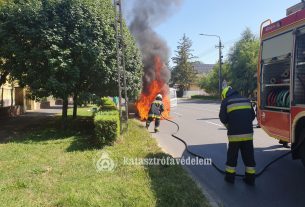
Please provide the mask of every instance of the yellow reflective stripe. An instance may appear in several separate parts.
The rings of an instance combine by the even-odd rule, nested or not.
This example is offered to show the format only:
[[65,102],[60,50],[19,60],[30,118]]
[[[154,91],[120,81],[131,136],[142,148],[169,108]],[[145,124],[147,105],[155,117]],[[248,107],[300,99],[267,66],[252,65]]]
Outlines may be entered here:
[[228,135],[229,138],[240,138],[249,137],[253,138],[253,133],[249,133],[247,134],[242,134],[232,135]]
[[253,167],[246,167],[246,173],[253,174],[257,173],[256,172],[255,168]]
[[227,113],[229,113],[236,110],[251,109],[251,106],[249,105],[245,105],[241,106],[237,106],[229,107],[227,109]]
[[226,165],[226,170],[225,171],[229,173],[235,173],[236,172],[235,167],[227,166]]
[[253,135],[251,132],[250,134],[246,134],[234,135],[228,135],[229,142],[245,141],[253,140]]
[[221,93],[222,100],[226,98],[227,93],[231,87],[229,86],[227,86],[227,87],[223,89],[222,94]]
[[156,100],[152,103],[157,104],[161,104],[162,102],[163,101]]
[[160,118],[162,116],[151,114],[149,114],[148,117],[153,118]]
[[253,140],[253,138],[229,138],[229,142],[234,142],[247,141]]

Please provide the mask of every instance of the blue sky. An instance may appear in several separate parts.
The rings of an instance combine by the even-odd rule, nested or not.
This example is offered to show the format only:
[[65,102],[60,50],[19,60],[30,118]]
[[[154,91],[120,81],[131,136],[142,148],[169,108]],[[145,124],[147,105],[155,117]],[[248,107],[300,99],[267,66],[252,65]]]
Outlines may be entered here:
[[[192,40],[193,44],[193,54],[198,57],[199,60],[205,63],[215,63],[218,59],[218,51],[215,47],[219,40],[215,37],[210,37],[200,36],[199,33],[216,34],[220,36],[225,47],[224,50],[224,58],[229,50],[240,37],[241,34],[248,26],[254,34],[259,35],[259,28],[262,21],[269,19],[276,21],[286,16],[286,8],[302,1],[300,0],[257,0],[253,1],[239,0],[184,0],[181,5],[173,14],[154,30],[167,42],[171,52],[171,57],[175,55],[175,51],[179,40],[184,34]],[[133,0],[123,0],[123,4],[127,4],[124,10],[126,14],[128,9]]]

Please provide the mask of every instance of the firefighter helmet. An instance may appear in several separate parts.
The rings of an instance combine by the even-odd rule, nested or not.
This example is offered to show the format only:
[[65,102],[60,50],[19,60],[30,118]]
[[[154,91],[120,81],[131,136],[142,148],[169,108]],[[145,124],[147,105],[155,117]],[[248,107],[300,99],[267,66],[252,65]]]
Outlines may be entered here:
[[158,99],[162,100],[162,98],[163,98],[161,94],[158,94],[156,97],[156,99]]
[[232,89],[232,87],[230,86],[228,86],[224,88],[221,94],[221,96],[222,100],[226,98],[227,96],[228,91]]

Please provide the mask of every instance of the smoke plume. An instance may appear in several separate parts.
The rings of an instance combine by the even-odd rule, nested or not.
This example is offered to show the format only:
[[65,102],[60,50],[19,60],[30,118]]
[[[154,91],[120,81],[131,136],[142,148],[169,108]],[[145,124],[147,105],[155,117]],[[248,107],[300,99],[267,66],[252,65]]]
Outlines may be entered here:
[[165,41],[159,37],[157,33],[153,29],[168,18],[180,4],[182,0],[135,0],[131,15],[131,22],[129,27],[132,33],[136,39],[142,53],[144,66],[143,87],[143,93],[148,92],[148,89],[151,82],[156,79],[156,74],[154,66],[154,62],[157,55],[161,60],[163,64],[161,72],[161,77],[163,82],[166,83],[170,80],[170,72],[164,63],[167,63],[169,55],[169,50]]

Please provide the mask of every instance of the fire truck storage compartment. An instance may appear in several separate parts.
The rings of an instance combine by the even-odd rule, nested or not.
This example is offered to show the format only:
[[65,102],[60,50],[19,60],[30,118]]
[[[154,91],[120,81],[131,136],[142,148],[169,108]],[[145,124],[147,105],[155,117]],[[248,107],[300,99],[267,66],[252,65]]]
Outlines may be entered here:
[[305,105],[305,29],[301,29],[297,34],[296,41],[295,60],[295,65],[294,84],[294,103],[297,105]]
[[278,57],[271,58],[263,61],[262,74],[262,91],[261,98],[262,108],[264,109],[280,111],[290,111],[290,76],[291,54],[289,53]]

